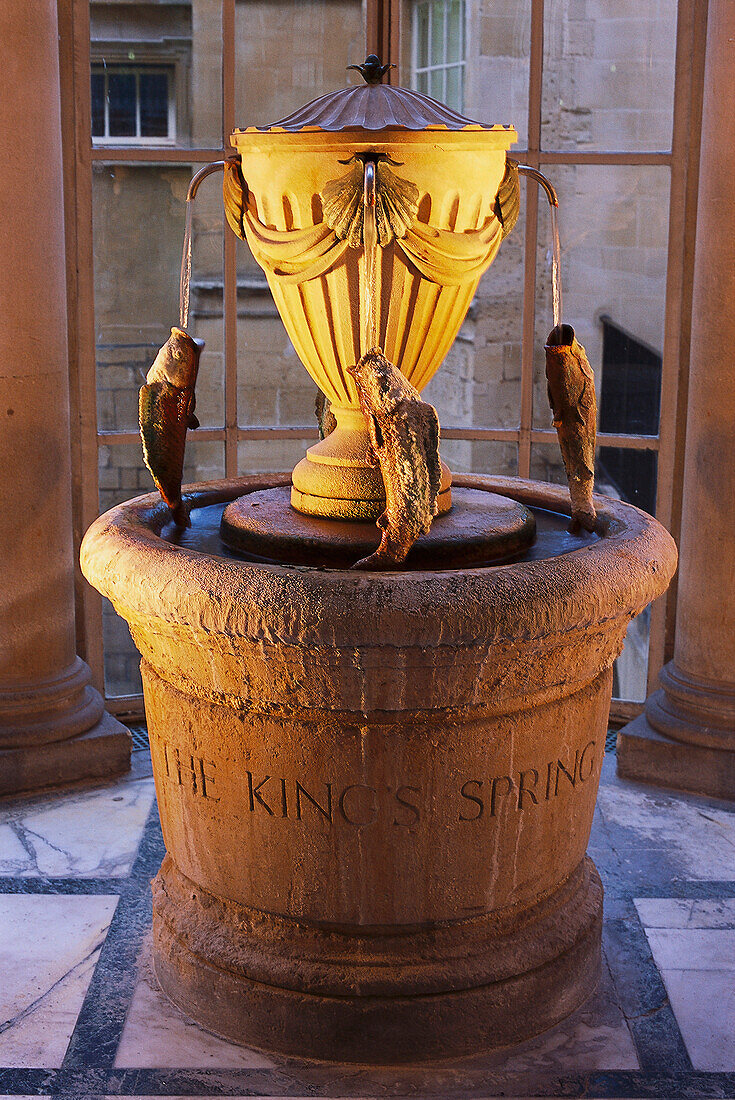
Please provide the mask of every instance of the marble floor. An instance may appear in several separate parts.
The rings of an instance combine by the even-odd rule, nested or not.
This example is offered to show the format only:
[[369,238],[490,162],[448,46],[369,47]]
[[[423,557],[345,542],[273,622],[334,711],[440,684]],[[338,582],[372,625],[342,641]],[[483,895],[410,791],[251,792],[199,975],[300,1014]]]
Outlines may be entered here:
[[150,969],[150,881],[163,855],[149,756],[140,748],[130,776],[111,784],[0,802],[0,1096],[135,1097],[453,1097],[726,1098],[735,1098],[735,805],[622,782],[616,775],[614,753],[607,754],[590,849],[605,883],[604,973],[595,995],[579,1011],[552,1030],[513,1049],[454,1062],[394,1069],[299,1062],[233,1046],[208,1034],[183,1017],[159,992]]

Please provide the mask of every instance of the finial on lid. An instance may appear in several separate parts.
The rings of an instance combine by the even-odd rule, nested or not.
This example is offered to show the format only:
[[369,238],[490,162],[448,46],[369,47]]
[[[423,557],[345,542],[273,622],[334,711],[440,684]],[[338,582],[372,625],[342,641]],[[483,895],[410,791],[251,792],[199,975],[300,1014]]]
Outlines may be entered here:
[[380,84],[384,75],[390,68],[396,66],[387,64],[383,65],[377,55],[373,54],[367,56],[366,61],[359,65],[351,65],[347,66],[347,70],[356,70],[360,72],[367,84]]

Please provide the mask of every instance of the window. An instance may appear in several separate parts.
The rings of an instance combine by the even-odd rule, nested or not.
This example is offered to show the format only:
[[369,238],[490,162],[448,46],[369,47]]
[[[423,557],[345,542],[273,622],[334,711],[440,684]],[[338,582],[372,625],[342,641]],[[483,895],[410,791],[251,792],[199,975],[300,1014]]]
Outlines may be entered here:
[[[656,437],[659,427],[662,355],[635,338],[613,322],[610,317],[604,315],[600,318],[603,328],[602,361],[602,383],[600,393],[599,428],[602,433],[636,433]],[[613,493],[651,513],[656,509],[656,454],[651,451],[601,447],[599,458],[600,474],[603,481],[612,487]]]
[[157,143],[175,140],[176,132],[173,87],[174,70],[172,66],[160,67],[146,66],[92,65],[91,81],[92,137],[110,143]]
[[418,0],[414,7],[413,20],[413,51],[412,88],[443,102],[456,111],[462,112],[464,99],[465,41],[465,0]]

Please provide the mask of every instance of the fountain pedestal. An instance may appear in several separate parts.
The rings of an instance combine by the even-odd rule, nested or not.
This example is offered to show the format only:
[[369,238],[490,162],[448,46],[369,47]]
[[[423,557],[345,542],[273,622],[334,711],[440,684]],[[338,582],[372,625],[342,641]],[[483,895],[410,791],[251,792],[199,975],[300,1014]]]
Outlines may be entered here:
[[[118,507],[96,521],[82,544],[82,570],[127,620],[141,653],[148,725],[167,856],[154,884],[154,962],[159,981],[172,1000],[206,1027],[237,1042],[285,1053],[342,1060],[387,1062],[452,1056],[517,1041],[547,1028],[575,1009],[594,988],[599,970],[602,891],[594,866],[585,856],[605,743],[612,663],[621,649],[628,622],[665,588],[676,562],[673,541],[656,521],[622,502],[598,499],[606,535],[569,554],[493,567],[371,573],[258,563],[177,547],[159,537],[169,513],[154,495]],[[504,493],[525,505],[568,512],[568,498],[561,488],[502,478],[455,478],[455,487]],[[264,476],[201,487],[189,497],[195,509],[288,482]]]

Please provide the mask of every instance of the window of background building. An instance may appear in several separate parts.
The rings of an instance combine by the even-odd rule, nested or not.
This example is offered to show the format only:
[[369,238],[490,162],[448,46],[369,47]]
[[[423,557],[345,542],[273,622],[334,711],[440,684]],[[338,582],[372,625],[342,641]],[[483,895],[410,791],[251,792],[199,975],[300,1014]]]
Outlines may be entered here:
[[[596,372],[601,415],[598,460],[599,485],[671,520],[674,418],[651,418],[652,405],[674,409],[679,357],[664,318],[676,318],[682,259],[670,243],[683,231],[684,175],[672,175],[675,84],[691,81],[695,23],[689,5],[671,0],[641,0],[634,10],[594,0],[393,0],[390,5],[367,0],[201,0],[171,4],[91,0],[92,76],[125,68],[130,50],[153,71],[168,71],[169,113],[175,99],[177,137],[95,136],[92,157],[97,420],[88,427],[100,461],[87,515],[153,487],[141,457],[137,426],[137,392],[150,360],[177,318],[178,277],[187,181],[202,164],[227,154],[227,136],[235,126],[269,124],[322,93],[361,79],[344,68],[365,58],[367,24],[371,47],[396,64],[390,79],[413,86],[482,122],[514,123],[520,140],[511,155],[547,173],[559,192],[565,320],[573,324]],[[190,481],[292,467],[314,437],[314,388],[287,338],[263,275],[243,243],[223,231],[221,192],[217,176],[204,182],[195,204],[191,328],[207,342],[198,379],[197,410],[203,427],[188,437],[185,477]],[[534,187],[523,184],[521,219],[482,281],[454,346],[424,394],[440,411],[443,454],[454,471],[511,474],[563,481],[564,474],[546,400],[543,345],[551,325],[549,214]],[[140,706],[137,656],[124,623],[106,605],[98,633],[90,633],[90,663],[103,672],[113,711]],[[622,700],[639,701],[663,660],[664,610],[655,608],[648,620],[642,615],[616,666],[616,691]],[[636,351],[638,347],[663,352],[658,391],[646,383],[647,419],[641,420],[638,389],[648,368]],[[678,95],[680,115],[689,101]]]
[[411,87],[445,103],[455,110],[462,112],[464,99],[465,39],[465,0],[417,0],[413,10]]
[[92,65],[91,81],[92,138],[112,142],[174,141],[176,137],[175,104],[173,90],[173,68],[139,67],[116,65],[108,66]]

